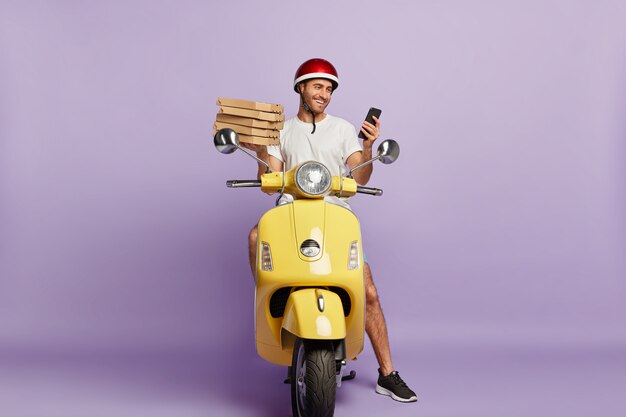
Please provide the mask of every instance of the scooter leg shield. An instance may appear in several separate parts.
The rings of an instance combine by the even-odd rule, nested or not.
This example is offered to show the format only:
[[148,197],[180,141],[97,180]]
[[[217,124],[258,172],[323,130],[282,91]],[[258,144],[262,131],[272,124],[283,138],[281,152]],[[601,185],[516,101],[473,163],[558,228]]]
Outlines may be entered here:
[[[292,292],[287,302],[282,325],[283,335],[281,342],[283,349],[292,348],[294,336],[303,339],[332,340],[344,339],[346,335],[346,326],[344,312],[339,296],[333,292],[317,288],[308,288]],[[286,330],[290,335],[285,335]]]

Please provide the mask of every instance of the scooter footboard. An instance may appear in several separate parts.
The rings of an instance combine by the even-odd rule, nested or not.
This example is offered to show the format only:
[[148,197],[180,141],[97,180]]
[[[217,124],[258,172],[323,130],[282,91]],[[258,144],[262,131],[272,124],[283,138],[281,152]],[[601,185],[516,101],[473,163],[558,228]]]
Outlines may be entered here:
[[[292,292],[286,304],[282,328],[292,335],[303,339],[336,340],[344,339],[346,335],[346,325],[343,307],[339,296],[335,293],[324,289],[314,288],[308,288]],[[283,337],[281,344],[283,349],[288,348],[293,344],[293,337]],[[285,336],[285,331],[281,332]]]

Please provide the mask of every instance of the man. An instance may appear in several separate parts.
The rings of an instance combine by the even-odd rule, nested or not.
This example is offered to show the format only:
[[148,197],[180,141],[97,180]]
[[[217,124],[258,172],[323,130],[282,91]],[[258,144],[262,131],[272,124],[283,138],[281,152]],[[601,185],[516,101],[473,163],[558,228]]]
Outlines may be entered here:
[[[282,171],[284,163],[287,171],[303,161],[315,160],[327,166],[333,176],[342,175],[345,165],[352,168],[372,158],[372,147],[379,135],[380,121],[374,117],[375,124],[364,122],[360,130],[365,137],[361,148],[355,129],[349,122],[325,113],[333,93],[338,87],[337,71],[331,63],[323,59],[315,58],[305,62],[298,68],[294,80],[294,91],[300,95],[300,104],[297,116],[287,121],[281,133],[279,146],[271,146],[245,145],[257,152],[257,156],[268,163],[273,171]],[[371,341],[379,366],[379,376],[376,388],[377,393],[390,396],[395,400],[403,402],[413,402],[417,400],[416,394],[407,386],[394,369],[391,357],[386,324],[369,265],[365,259],[364,268],[366,296],[366,331]],[[250,264],[254,275],[257,243],[257,226],[250,231],[249,242]],[[354,172],[354,179],[361,185],[365,185],[369,180],[373,170],[372,163]],[[324,198],[329,202],[350,208],[346,200],[333,196],[329,196]],[[265,172],[265,167],[259,164],[259,176]],[[282,201],[290,201],[292,197],[284,194]]]

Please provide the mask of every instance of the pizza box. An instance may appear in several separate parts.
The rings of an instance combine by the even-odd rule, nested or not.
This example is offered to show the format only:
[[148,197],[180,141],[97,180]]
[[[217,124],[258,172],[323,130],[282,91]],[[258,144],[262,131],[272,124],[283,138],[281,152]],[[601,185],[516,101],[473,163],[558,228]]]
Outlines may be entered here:
[[284,109],[282,105],[269,103],[260,102],[220,97],[217,100],[217,105],[247,109],[256,110],[274,113],[283,113]]
[[251,118],[261,120],[273,122],[284,122],[284,115],[280,113],[274,113],[262,111],[225,106],[221,105],[219,108],[218,113],[221,113],[229,115],[236,116]]
[[216,117],[216,121],[226,123],[263,129],[268,129],[281,130],[284,126],[284,122],[273,122],[267,121],[248,118],[246,117],[234,116],[222,113],[218,113]]
[[254,136],[251,135],[239,134],[239,138],[240,142],[256,144],[263,145],[279,145],[279,138],[270,138]]
[[261,129],[232,124],[219,122],[214,123],[214,129],[219,130],[224,128],[228,128],[232,129],[239,134],[243,134],[247,135],[263,137],[280,137],[280,133],[278,130],[268,129]]

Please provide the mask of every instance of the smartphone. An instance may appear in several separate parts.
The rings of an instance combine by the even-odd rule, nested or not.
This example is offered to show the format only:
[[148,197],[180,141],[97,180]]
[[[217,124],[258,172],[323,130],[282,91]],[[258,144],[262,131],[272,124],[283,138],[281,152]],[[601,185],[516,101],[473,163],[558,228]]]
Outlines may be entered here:
[[[382,112],[382,110],[372,107],[371,107],[368,112],[366,116],[365,121],[375,125],[373,118],[374,116],[379,119]],[[359,128],[359,132],[358,137],[362,139],[366,139],[363,133],[362,133]]]

